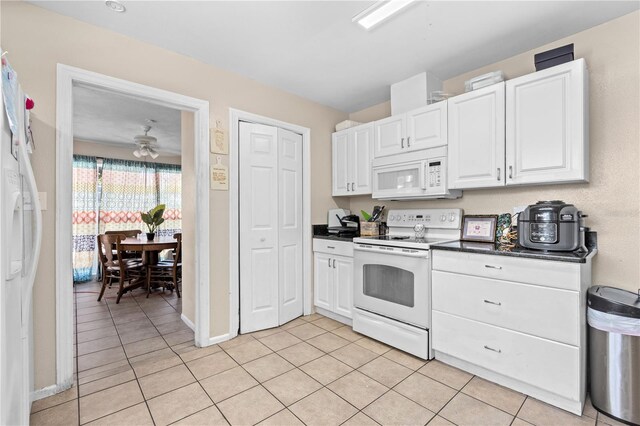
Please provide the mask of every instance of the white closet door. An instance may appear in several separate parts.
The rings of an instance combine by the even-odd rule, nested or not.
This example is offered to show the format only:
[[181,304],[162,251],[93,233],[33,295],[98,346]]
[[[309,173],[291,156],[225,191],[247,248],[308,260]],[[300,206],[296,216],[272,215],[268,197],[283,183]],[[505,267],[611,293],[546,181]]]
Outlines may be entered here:
[[279,298],[280,307],[279,324],[283,324],[303,314],[303,300],[302,289],[303,277],[302,216],[302,136],[286,130],[278,129],[279,187],[278,197],[279,201]]
[[241,334],[267,328],[279,326],[279,310],[278,279],[279,274],[278,175],[278,128],[245,122],[240,124],[240,185],[241,189],[239,198],[240,206],[240,314]]

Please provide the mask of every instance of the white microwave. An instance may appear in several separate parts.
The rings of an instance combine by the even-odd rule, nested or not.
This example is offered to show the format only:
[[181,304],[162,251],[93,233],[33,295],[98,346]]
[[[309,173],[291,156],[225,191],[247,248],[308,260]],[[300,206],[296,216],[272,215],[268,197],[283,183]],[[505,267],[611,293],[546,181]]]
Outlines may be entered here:
[[449,190],[447,183],[447,147],[440,147],[374,159],[372,165],[372,179],[373,183],[372,198],[384,200],[419,199],[430,199],[445,198],[452,199],[459,198],[463,192],[459,190]]

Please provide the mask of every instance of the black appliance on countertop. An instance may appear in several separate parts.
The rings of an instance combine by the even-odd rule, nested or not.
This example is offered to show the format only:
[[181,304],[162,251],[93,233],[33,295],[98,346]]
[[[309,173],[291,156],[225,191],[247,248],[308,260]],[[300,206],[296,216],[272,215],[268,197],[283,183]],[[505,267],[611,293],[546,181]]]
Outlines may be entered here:
[[332,226],[328,227],[328,233],[331,235],[336,235],[342,237],[356,237],[360,236],[360,220],[359,216],[352,214],[341,217],[336,215],[339,221],[340,226]]
[[584,215],[573,205],[557,200],[552,201],[540,201],[533,205],[528,206],[518,217],[518,242],[521,247],[549,251],[586,251],[585,238]]

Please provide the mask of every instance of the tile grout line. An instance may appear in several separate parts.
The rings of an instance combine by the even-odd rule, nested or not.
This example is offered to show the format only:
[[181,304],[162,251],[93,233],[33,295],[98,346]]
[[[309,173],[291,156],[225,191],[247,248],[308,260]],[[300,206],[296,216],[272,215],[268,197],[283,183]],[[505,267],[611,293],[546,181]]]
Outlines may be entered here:
[[[186,385],[172,390],[159,395],[154,396],[154,398],[161,396],[182,388],[192,385],[193,383],[197,383],[202,391],[203,391],[212,404],[221,414],[227,423],[231,424],[226,417],[218,407],[203,387],[199,380],[191,370],[187,364],[182,358],[165,339],[164,336],[153,322],[148,316],[135,297],[134,298],[135,301],[144,313],[147,318],[165,342],[170,350],[179,358],[181,362],[189,372],[195,381]],[[196,412],[188,414],[188,415],[178,419],[171,423],[175,423],[201,411],[209,408],[212,406],[208,406]],[[150,414],[155,425],[155,421],[151,412],[148,406],[147,400],[144,394],[141,389],[142,394]],[[178,313],[178,310],[174,307],[162,296],[163,300],[173,307]],[[140,385],[138,381],[139,387]],[[126,350],[125,353],[126,356]]]
[[[375,378],[369,376],[364,373],[359,371],[362,374],[374,381],[381,384],[387,388],[385,392],[376,398],[360,410],[364,415],[370,418],[364,411],[367,407],[373,404],[380,399],[385,395],[392,391],[392,390],[400,395],[405,398],[421,407],[426,409],[430,412],[433,412],[426,407],[414,400],[409,397],[402,394],[394,390],[394,388],[406,380],[414,374],[418,373],[418,369],[422,368],[422,366],[415,370],[411,368],[404,366],[413,371],[409,375],[393,386],[389,387],[376,380]],[[374,360],[384,356],[384,354],[381,354],[377,357],[369,362],[373,362]],[[396,362],[385,357],[384,358],[392,362]],[[437,416],[437,412],[433,418],[428,420],[430,421]],[[423,366],[430,362],[429,359]],[[379,423],[375,419],[371,419],[377,423]],[[386,353],[390,351],[384,352]],[[402,364],[396,363],[400,365]],[[358,369],[354,370],[358,371]]]
[[[77,397],[73,399],[78,401],[78,423],[80,422],[79,417],[80,419],[80,395],[79,391],[80,387],[79,379],[79,371],[75,372],[76,381],[75,379],[77,390]],[[110,309],[107,301],[108,297],[104,296],[105,301],[105,305],[110,315],[110,318],[104,318],[107,319],[111,319],[112,324],[114,324],[114,328],[117,333],[117,326],[114,322],[111,309]],[[34,412],[29,414],[31,415],[65,404],[74,400],[73,400],[63,402],[56,404],[50,406]],[[134,379],[115,385],[107,387],[98,391],[93,392],[90,394],[84,395],[83,397],[106,390],[137,379]],[[78,367],[79,361],[77,346],[77,335],[78,333],[76,329],[76,333],[74,333],[76,336],[76,371]],[[125,354],[125,358],[127,358],[127,362],[131,368],[131,370],[134,371],[134,375],[135,377],[135,372],[131,365],[128,361],[128,357],[126,355],[126,351],[124,351],[124,347],[121,342],[120,347],[122,347]],[[114,346],[116,347],[101,349],[103,350],[82,355],[82,356],[91,354],[99,352],[106,350],[117,348],[119,346]],[[101,418],[111,415],[124,410],[132,407],[127,407],[109,414],[105,416],[100,417]],[[83,384],[86,385],[95,381],[103,379],[109,377],[107,376],[101,378],[93,380]],[[77,300],[76,293],[74,290],[74,306],[77,306]],[[174,306],[167,302],[167,304],[171,306],[175,311],[177,311]],[[77,318],[74,314],[74,318],[76,322],[77,327]],[[95,331],[101,328],[90,330],[86,331]],[[107,370],[102,373],[105,373],[111,370]],[[88,371],[92,369],[88,369],[83,371]],[[114,361],[113,363],[120,362],[118,361]],[[144,311],[141,306],[140,309]],[[99,294],[96,291],[95,294]],[[88,299],[91,297],[85,297]],[[141,340],[146,340],[145,338]],[[95,374],[100,374],[99,372]],[[86,377],[91,377],[90,375]]]
[[[122,349],[126,359],[134,375],[134,377],[144,401],[150,416],[154,425],[155,425],[155,421],[152,416],[145,398],[136,373],[126,353],[121,337],[116,325],[113,312],[107,300],[104,301],[108,309],[119,340],[120,340]],[[133,405],[125,407],[121,409],[97,418],[90,421],[95,421],[102,418],[112,415],[125,410],[134,406],[138,404],[133,404]],[[133,381],[133,380],[126,382],[106,388],[101,391],[115,387]],[[79,419],[80,417],[80,411],[79,413]],[[77,399],[80,400],[80,397]]]
[[[519,418],[518,416],[524,406],[526,402],[529,397],[528,395],[525,395],[525,397],[522,403],[517,411],[515,416],[514,417],[514,422],[515,420],[515,419]],[[596,419],[596,424],[597,422],[597,417]]]
[[[347,364],[352,370],[330,382],[325,385],[321,383],[300,368],[301,367],[318,359],[325,355],[327,355],[344,364],[343,362],[332,356],[328,353],[321,349],[316,347],[307,341],[318,336],[323,335],[327,333],[331,333],[331,331],[323,329],[325,331],[318,335],[309,338],[305,340],[298,337],[291,333],[287,333],[301,340],[300,344],[303,342],[308,344],[324,353],[325,354],[306,363],[299,365],[301,366],[296,366],[291,363],[285,358],[281,355],[274,351],[269,347],[259,340],[254,337],[253,339],[257,341],[266,347],[272,352],[267,355],[275,354],[289,363],[294,366],[294,368],[278,375],[271,378],[265,382],[276,378],[296,369],[297,369],[321,385],[321,387],[315,391],[296,401],[288,406],[283,403],[264,386],[262,382],[261,382],[248,371],[244,368],[244,364],[254,361],[263,357],[261,357],[248,361],[243,364],[238,363],[239,368],[240,367],[255,380],[256,380],[258,384],[251,387],[242,391],[223,400],[218,402],[223,402],[236,396],[240,394],[256,387],[260,386],[264,389],[271,395],[297,418],[303,423],[304,423],[293,411],[289,410],[289,407],[303,400],[312,395],[325,388],[334,395],[341,399],[351,406],[357,410],[355,414],[360,411],[360,410],[348,401],[347,401],[339,395],[338,395],[326,386],[338,380],[356,370],[356,369]],[[237,362],[233,356],[228,353],[227,350],[221,347],[222,351],[228,356],[232,359]],[[241,346],[249,342],[241,344],[227,349],[230,349],[239,346]],[[310,324],[314,321],[307,321],[307,324]],[[304,326],[305,324],[300,325],[292,328],[292,329],[300,326]],[[355,342],[349,342],[348,344],[343,346],[343,347],[348,345]],[[300,343],[295,343],[295,344],[288,346],[289,347],[293,346]],[[284,350],[288,347],[285,347],[279,350]],[[283,332],[287,332],[287,330],[283,330]],[[212,375],[211,378],[216,375]],[[269,337],[268,335],[264,338]],[[297,318],[302,318],[301,316]],[[221,414],[223,412],[220,410]],[[259,421],[266,420],[263,419]],[[337,350],[341,348],[335,349]],[[373,359],[377,359],[379,357]],[[279,412],[283,410],[279,410]],[[274,413],[274,415],[278,413]],[[272,416],[266,417],[268,418]],[[273,333],[276,334],[278,333]],[[362,348],[365,349],[367,348]],[[227,371],[229,370],[224,370]],[[226,420],[226,415],[225,418]]]
[[[368,349],[360,345],[356,345],[361,348],[370,352],[376,355],[376,357],[356,368],[352,367],[352,366],[345,363],[341,360],[330,354],[350,344],[357,344],[356,342],[361,340],[368,337],[367,336],[363,336],[355,341],[351,341],[343,337],[338,335],[331,330],[327,330],[323,328],[324,332],[318,335],[309,338],[305,340],[301,339],[300,338],[301,342],[279,349],[283,350],[296,344],[302,343],[306,343],[319,350],[324,354],[319,357],[302,364],[298,366],[294,365],[294,368],[271,378],[266,381],[272,380],[283,375],[288,373],[296,369],[302,373],[308,376],[322,386],[319,389],[287,406],[285,404],[285,408],[289,410],[295,417],[295,413],[289,409],[289,407],[305,399],[311,395],[325,388],[334,395],[341,399],[351,406],[357,410],[352,417],[356,415],[362,411],[341,396],[332,391],[328,386],[337,381],[350,374],[354,371],[358,371],[359,373],[364,375],[368,378],[384,386],[387,390],[381,395],[369,404],[367,406],[374,402],[385,394],[389,392],[393,388],[389,388],[384,384],[379,382],[375,379],[358,370],[358,369],[367,364],[381,357],[385,354],[392,350],[392,348],[383,353],[379,354]],[[338,377],[325,385],[319,382],[313,377],[300,368],[301,367],[314,361],[326,355],[329,356],[335,360],[348,366],[352,370]],[[321,335],[324,335],[328,333],[332,333],[331,334],[347,341],[348,343],[330,352],[327,352],[319,348],[308,342],[310,340]],[[253,378],[259,383],[251,387],[226,398],[218,402],[223,402],[240,394],[256,387],[260,385],[261,386],[278,401],[282,403],[278,398],[274,395],[255,377],[248,371],[244,367],[243,365],[256,360],[251,360],[243,364],[237,364]],[[276,354],[288,362],[289,361],[276,351],[274,351],[268,346],[262,342],[258,339],[252,336],[254,340],[258,341],[272,351],[273,354]],[[412,372],[407,378],[413,374],[416,373],[419,368],[422,368],[422,366],[417,369],[415,369],[404,366],[406,368],[412,371]],[[221,347],[222,351],[230,357],[235,361],[235,359],[231,355],[227,353],[227,350]],[[296,338],[295,334],[288,332],[289,328],[281,331],[282,332],[287,332]],[[315,321],[322,319],[322,318],[312,321],[308,321],[303,318],[307,323],[307,324],[311,324]],[[388,360],[402,366],[402,364],[396,362],[386,357],[384,358]],[[250,342],[246,342],[238,345],[227,349],[231,349],[245,344]],[[422,407],[422,405],[415,401],[414,401],[407,397],[408,399]],[[211,377],[224,372],[221,372],[207,377]],[[277,332],[272,334],[274,335],[281,332]],[[406,378],[399,382],[398,384],[405,380]],[[300,324],[298,327],[306,324]],[[263,357],[260,357],[255,359],[257,360]],[[266,336],[262,338],[266,338],[270,336]],[[290,329],[296,328],[295,326]],[[342,328],[338,327],[334,329]],[[267,356],[272,354],[268,354]],[[367,407],[365,406],[363,409]],[[277,411],[279,412],[283,410]],[[273,415],[278,413],[274,413]],[[427,409],[426,407],[423,408]]]

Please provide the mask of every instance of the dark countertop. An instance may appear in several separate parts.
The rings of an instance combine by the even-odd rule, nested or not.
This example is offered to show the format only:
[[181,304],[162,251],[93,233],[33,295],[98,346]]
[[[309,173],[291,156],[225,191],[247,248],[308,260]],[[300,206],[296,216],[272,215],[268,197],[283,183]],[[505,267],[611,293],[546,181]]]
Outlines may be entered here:
[[441,250],[463,252],[526,258],[576,263],[586,263],[588,257],[597,252],[597,249],[590,249],[586,252],[553,252],[527,249],[522,247],[508,248],[502,248],[495,244],[489,243],[458,241],[454,242],[435,244],[430,247],[435,250]]
[[320,239],[331,240],[349,242],[353,242],[353,237],[348,237],[333,235],[313,235],[313,238]]
[[328,226],[325,224],[321,224],[319,225],[313,225],[313,238],[317,238],[322,239],[338,241],[352,242],[354,237],[339,236],[334,234],[328,234]]

